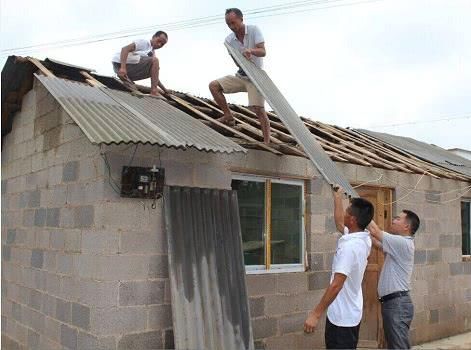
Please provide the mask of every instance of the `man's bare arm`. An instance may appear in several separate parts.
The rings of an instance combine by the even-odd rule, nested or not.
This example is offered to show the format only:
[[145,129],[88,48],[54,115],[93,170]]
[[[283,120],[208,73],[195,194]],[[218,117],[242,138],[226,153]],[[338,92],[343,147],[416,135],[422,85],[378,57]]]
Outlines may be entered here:
[[372,241],[372,244],[377,248],[382,250],[382,243],[380,241],[373,237],[371,237]]
[[266,55],[266,51],[264,43],[258,43],[255,48],[250,49],[246,49],[242,52],[244,56],[248,59],[250,59],[252,55],[259,57],[265,57]]
[[383,236],[383,232],[373,220],[372,220],[368,226],[369,227],[367,227],[370,234],[373,238],[380,242],[382,242]]
[[337,187],[336,191],[334,188],[334,194],[333,192],[334,200],[334,219],[336,227],[339,232],[343,234],[344,232],[344,216],[343,199],[343,195],[344,191],[341,187]]
[[120,60],[121,63],[118,75],[119,76],[123,78],[129,79],[127,76],[127,70],[126,68],[127,60],[129,53],[135,51],[136,48],[135,43],[128,44],[130,45],[125,46],[121,49]]
[[304,327],[304,332],[310,333],[314,331],[318,323],[320,318],[329,306],[335,299],[343,287],[345,281],[347,277],[346,275],[339,273],[335,273],[332,282],[326,290],[323,296],[320,301],[314,309],[309,313],[308,317],[305,322]]

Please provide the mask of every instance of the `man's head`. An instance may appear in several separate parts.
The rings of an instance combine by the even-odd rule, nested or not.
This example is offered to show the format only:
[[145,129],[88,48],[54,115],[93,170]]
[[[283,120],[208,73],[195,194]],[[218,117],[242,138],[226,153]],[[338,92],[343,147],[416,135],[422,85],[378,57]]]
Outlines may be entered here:
[[409,210],[403,210],[399,215],[394,217],[392,221],[391,229],[391,233],[401,235],[414,235],[418,229],[420,225],[420,220],[418,216],[413,212]]
[[162,31],[157,31],[152,37],[151,42],[153,49],[158,49],[162,47],[166,44],[168,40],[168,36],[166,32]]
[[243,15],[240,9],[236,8],[229,8],[228,10],[227,8],[225,15],[225,19],[226,23],[231,30],[235,33],[239,32],[242,30],[243,26]]
[[350,200],[350,204],[346,209],[344,217],[344,225],[348,228],[350,232],[363,231],[371,221],[374,215],[374,208],[372,204],[367,200],[362,198],[354,198]]

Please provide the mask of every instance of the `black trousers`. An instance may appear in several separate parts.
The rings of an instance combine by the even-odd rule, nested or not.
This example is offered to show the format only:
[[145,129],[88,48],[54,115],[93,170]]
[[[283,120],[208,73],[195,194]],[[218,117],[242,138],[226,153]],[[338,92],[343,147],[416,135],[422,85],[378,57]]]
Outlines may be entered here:
[[325,337],[325,343],[327,349],[356,349],[357,347],[359,335],[360,323],[356,326],[352,327],[342,327],[332,324],[328,318],[326,318]]

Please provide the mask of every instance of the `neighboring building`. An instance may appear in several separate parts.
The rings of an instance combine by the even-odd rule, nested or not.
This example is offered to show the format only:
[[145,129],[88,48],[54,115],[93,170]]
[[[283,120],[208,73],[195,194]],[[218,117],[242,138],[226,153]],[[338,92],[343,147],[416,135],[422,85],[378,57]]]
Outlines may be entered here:
[[471,160],[471,151],[469,150],[458,148],[451,148],[453,149],[448,149],[448,151],[453,153],[461,157],[465,158],[469,160]]
[[[273,135],[272,146],[264,146],[257,118],[243,106],[231,105],[237,119],[235,127],[216,125],[213,120],[220,115],[213,101],[175,92],[176,98],[167,103],[151,97],[132,96],[116,79],[92,74],[89,70],[50,60],[39,61],[10,57],[2,71],[2,344],[7,348],[96,349],[172,348],[174,344],[172,305],[167,243],[162,199],[122,198],[119,193],[123,166],[157,167],[165,168],[165,185],[237,190],[243,254],[253,336],[257,348],[307,349],[323,346],[323,323],[314,335],[304,335],[302,327],[307,313],[319,300],[329,281],[336,240],[331,189],[278,118],[269,113]],[[404,208],[410,208],[420,216],[422,224],[415,238],[416,250],[412,289],[415,313],[412,329],[413,343],[419,343],[471,330],[471,261],[467,261],[470,250],[471,163],[463,159],[461,163],[448,166],[446,161],[432,161],[427,145],[413,140],[417,150],[408,150],[383,139],[384,135],[352,130],[303,119],[307,127],[361,195],[374,203],[376,210],[375,220],[387,230],[394,214]],[[364,282],[365,307],[360,336],[360,346],[375,348],[382,344],[382,328],[376,290],[383,255],[372,249]],[[202,299],[214,292],[201,288],[198,292]],[[193,276],[196,287],[205,276]]]

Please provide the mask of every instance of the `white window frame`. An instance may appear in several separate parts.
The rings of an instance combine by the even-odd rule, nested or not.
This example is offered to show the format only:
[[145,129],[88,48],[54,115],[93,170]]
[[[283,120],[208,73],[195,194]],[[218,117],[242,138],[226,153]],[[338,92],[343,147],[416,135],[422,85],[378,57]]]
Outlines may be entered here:
[[[299,272],[305,272],[305,247],[306,243],[305,220],[305,184],[304,180],[290,179],[286,179],[274,177],[257,175],[234,174],[231,179],[234,180],[260,182],[266,183],[266,180],[271,180],[272,183],[276,183],[300,186],[302,198],[301,199],[301,240],[300,259],[301,263],[293,264],[270,264],[270,268],[267,270],[265,265],[251,265],[245,266],[246,274],[265,274],[276,273]],[[266,231],[264,234],[264,242],[266,242]]]

